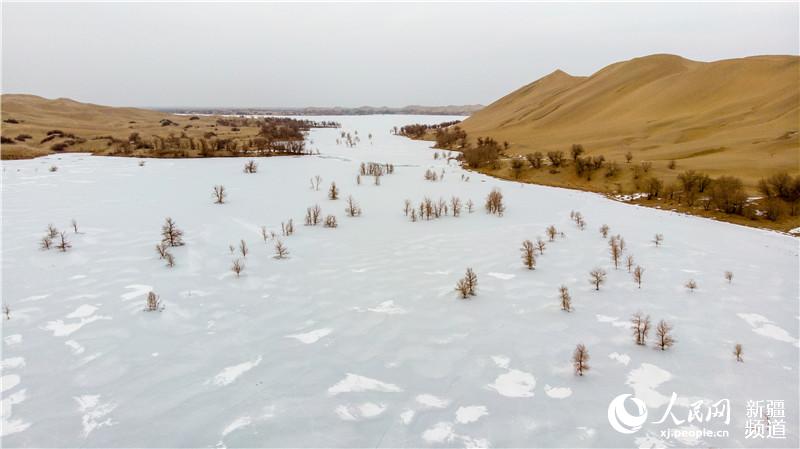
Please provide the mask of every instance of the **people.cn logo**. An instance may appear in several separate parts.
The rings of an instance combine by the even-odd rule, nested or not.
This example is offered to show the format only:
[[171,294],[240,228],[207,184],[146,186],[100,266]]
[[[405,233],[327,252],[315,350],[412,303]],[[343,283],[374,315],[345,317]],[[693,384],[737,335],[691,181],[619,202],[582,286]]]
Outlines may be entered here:
[[[631,394],[621,394],[613,399],[609,405],[608,410],[608,420],[612,428],[618,432],[625,434],[632,434],[641,429],[647,418],[648,412],[645,403],[641,400],[631,396]],[[625,401],[629,398],[636,407],[638,413],[635,415],[630,414],[625,407]]]

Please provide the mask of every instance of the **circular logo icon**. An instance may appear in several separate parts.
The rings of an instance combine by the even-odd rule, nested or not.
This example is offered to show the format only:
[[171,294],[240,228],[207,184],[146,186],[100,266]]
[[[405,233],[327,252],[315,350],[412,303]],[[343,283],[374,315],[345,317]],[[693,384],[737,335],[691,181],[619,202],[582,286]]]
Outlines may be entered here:
[[[631,394],[623,394],[614,398],[609,405],[608,410],[608,420],[612,428],[618,432],[625,434],[632,434],[638,431],[646,421],[648,413],[645,403],[641,400],[631,396]],[[625,402],[629,397],[637,409],[637,414],[633,415],[628,412],[625,407]]]

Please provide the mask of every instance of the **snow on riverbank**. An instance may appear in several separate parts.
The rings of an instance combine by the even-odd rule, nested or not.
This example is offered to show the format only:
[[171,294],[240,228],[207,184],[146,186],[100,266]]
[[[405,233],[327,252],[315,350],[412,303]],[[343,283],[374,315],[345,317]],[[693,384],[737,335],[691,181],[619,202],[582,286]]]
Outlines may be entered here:
[[[795,423],[798,416],[798,246],[790,236],[625,204],[595,194],[501,181],[470,172],[466,183],[456,163],[434,158],[428,144],[388,134],[392,126],[418,122],[440,122],[449,117],[366,116],[336,118],[344,128],[312,130],[310,137],[320,156],[260,158],[258,174],[242,174],[243,159],[149,160],[140,168],[137,159],[63,155],[23,161],[3,161],[3,302],[11,307],[11,319],[2,321],[3,446],[159,447],[260,446],[320,447],[435,446],[547,446],[630,447],[659,438],[660,426],[647,423],[636,435],[617,434],[606,420],[608,403],[617,395],[638,393],[647,401],[652,422],[662,416],[673,391],[681,398],[673,412],[685,419],[687,398],[731,399],[730,437],[664,441],[672,445],[745,446],[746,400],[785,400],[787,422]],[[403,201],[455,196],[475,201],[476,212],[413,223],[403,215]],[[628,319],[637,310],[672,323],[677,344],[665,352],[633,344]],[[624,267],[615,271],[598,228],[604,223],[626,239],[627,250],[645,270],[641,290]],[[164,218],[169,215],[185,233],[186,246],[173,249],[177,266],[167,269],[154,250]],[[566,233],[537,254],[536,270],[525,270],[518,255],[521,240],[543,237],[549,224]],[[74,217],[82,233],[67,233],[73,247],[68,253],[38,250],[38,241],[49,222],[65,231]],[[277,232],[287,219],[294,219],[296,234],[284,239],[290,258],[277,261],[259,234],[260,225]],[[368,176],[355,182],[361,161],[392,162],[397,167],[376,186]],[[305,209],[315,204],[339,219],[337,229],[302,226]],[[478,296],[466,301],[458,299],[453,286],[468,266],[479,275]],[[494,186],[502,190],[508,207],[502,219],[483,213],[483,199]],[[591,370],[583,377],[574,376],[569,360],[578,342],[588,347]],[[229,246],[245,239],[250,248],[241,277],[232,275]],[[166,309],[157,313],[142,312],[149,290],[158,292]],[[340,131],[359,132],[361,143],[355,149],[334,143]],[[570,314],[559,310],[558,286],[568,286],[575,310]],[[797,447],[799,428],[786,424],[787,440],[771,440],[772,446]],[[609,272],[599,292],[588,283],[588,272],[597,266]],[[211,188],[224,183],[229,193],[227,205],[212,204]],[[360,218],[346,217],[343,207],[351,194],[364,211]],[[571,210],[581,211],[589,226],[579,231],[568,218]],[[427,168],[446,172],[442,182],[422,179]],[[325,193],[332,180],[341,190],[339,201],[330,201]],[[745,363],[737,363],[731,353],[735,343],[743,343]],[[309,189],[309,178],[322,176],[321,190]],[[691,276],[700,287],[690,294],[683,286]],[[661,248],[651,243],[656,232],[665,235]],[[734,272],[732,284],[723,279],[726,270]]]

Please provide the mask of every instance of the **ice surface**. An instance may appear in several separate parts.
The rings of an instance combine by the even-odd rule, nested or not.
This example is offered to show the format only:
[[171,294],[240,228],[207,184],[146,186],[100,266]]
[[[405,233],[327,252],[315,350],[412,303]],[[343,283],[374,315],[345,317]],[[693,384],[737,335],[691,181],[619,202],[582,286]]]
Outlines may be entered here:
[[[243,158],[150,160],[141,168],[136,159],[67,154],[22,161],[3,161],[2,299],[11,309],[11,320],[2,319],[3,359],[2,447],[347,447],[632,447],[648,443],[705,447],[742,447],[751,442],[744,439],[747,400],[785,400],[787,439],[769,441],[770,446],[798,447],[798,388],[798,241],[791,236],[626,204],[589,193],[503,181],[464,171],[433,154],[427,143],[390,135],[390,127],[452,118],[396,116],[326,117],[343,123],[343,129],[312,129],[310,136],[320,156],[258,158],[258,174],[242,174]],[[607,406],[616,395],[636,393],[649,401],[650,422],[661,417],[673,392],[680,397],[673,411],[685,420],[689,401],[698,398],[731,400],[730,437],[685,441],[659,437],[663,427],[648,424],[633,436],[616,433],[607,422]],[[413,223],[403,214],[403,201],[455,196],[475,202],[476,212]],[[632,341],[629,318],[638,311],[672,323],[677,343],[666,352],[654,349],[652,331],[646,347]],[[641,290],[624,267],[615,271],[599,229],[603,223],[625,238],[628,253],[645,268]],[[173,249],[177,266],[167,269],[154,250],[164,218],[169,215],[185,233],[186,246]],[[543,237],[549,224],[565,232],[537,256],[536,271],[523,268],[519,255],[521,241]],[[260,225],[277,232],[288,218],[294,219],[296,234],[284,238],[291,258],[274,260],[272,244],[259,236]],[[67,254],[37,249],[48,222],[67,232],[73,247]],[[376,187],[368,176],[355,183],[361,161],[393,162],[397,168]],[[337,229],[302,226],[305,209],[315,204],[339,219]],[[458,300],[453,286],[469,266],[479,275],[478,294],[469,301]],[[499,186],[508,205],[503,218],[487,215],[481,207],[487,192]],[[245,238],[250,248],[241,278],[231,276],[229,248]],[[589,348],[591,371],[576,377],[570,359],[578,342]],[[334,143],[340,131],[358,131],[362,142],[354,149]],[[568,286],[575,309],[571,314],[559,310],[558,286]],[[609,275],[599,292],[588,283],[588,271],[601,266]],[[153,290],[167,307],[159,313],[144,312],[146,294]],[[212,204],[211,188],[223,183],[230,192],[227,205]],[[364,211],[360,218],[345,217],[344,202],[351,194]],[[571,210],[581,211],[589,226],[579,231],[568,218]],[[443,182],[422,179],[427,167],[446,171]],[[325,191],[333,180],[341,190],[341,200],[329,200]],[[736,362],[731,352],[736,342],[744,346],[744,363]],[[701,288],[691,294],[682,286],[692,276]],[[323,177],[320,192],[308,188],[314,174]],[[80,235],[68,228],[73,217],[82,226]],[[657,232],[666,238],[661,248],[651,242]],[[736,276],[730,285],[722,275],[729,270]]]

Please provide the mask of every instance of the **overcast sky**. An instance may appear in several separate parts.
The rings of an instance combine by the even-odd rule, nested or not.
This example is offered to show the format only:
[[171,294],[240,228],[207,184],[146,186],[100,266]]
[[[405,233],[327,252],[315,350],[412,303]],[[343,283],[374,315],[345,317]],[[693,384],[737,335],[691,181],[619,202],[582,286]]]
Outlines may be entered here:
[[613,62],[654,53],[670,53],[705,61],[761,54],[798,54],[798,3],[750,4],[633,4],[629,3],[529,4],[360,4],[212,3],[154,4],[2,4],[2,80],[4,93],[31,93],[51,98],[66,97],[102,104],[140,106],[317,106],[486,104],[558,68],[577,75],[588,75]]

